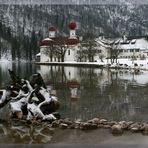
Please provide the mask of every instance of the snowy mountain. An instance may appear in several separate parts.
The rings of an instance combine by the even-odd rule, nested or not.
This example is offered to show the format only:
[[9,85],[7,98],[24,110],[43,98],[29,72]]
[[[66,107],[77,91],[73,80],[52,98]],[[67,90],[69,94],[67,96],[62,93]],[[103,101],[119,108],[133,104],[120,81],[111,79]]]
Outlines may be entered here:
[[2,56],[2,48],[1,44],[4,44],[4,42],[1,41],[4,40],[12,46],[7,47],[6,52],[9,51],[12,55],[12,59],[16,59],[15,57],[31,60],[34,56],[39,51],[37,43],[39,40],[48,35],[48,27],[52,25],[57,28],[57,33],[63,35],[69,34],[67,25],[71,20],[75,20],[78,24],[77,31],[78,34],[84,37],[89,35],[94,36],[98,36],[103,33],[106,36],[114,37],[116,36],[120,36],[124,34],[132,36],[144,35],[148,35],[148,5],[134,5],[129,3],[126,5],[97,5],[99,6],[91,5],[31,5],[0,5],[0,32],[1,42],[0,47]]

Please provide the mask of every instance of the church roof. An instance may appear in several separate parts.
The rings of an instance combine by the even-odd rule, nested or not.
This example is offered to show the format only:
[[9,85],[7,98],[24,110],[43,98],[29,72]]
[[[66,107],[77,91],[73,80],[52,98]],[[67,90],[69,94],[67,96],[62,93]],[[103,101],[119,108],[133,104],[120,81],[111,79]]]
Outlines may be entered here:
[[40,46],[44,46],[57,45],[74,45],[79,43],[79,38],[77,37],[73,38],[67,37],[57,37],[50,39],[51,38],[47,38],[43,39],[40,43]]

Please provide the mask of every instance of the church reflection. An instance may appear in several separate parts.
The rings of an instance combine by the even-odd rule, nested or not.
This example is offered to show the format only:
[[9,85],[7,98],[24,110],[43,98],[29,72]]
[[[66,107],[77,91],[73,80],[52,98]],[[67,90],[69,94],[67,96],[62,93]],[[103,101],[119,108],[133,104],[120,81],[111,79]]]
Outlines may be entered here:
[[[126,70],[101,69],[95,68],[74,67],[52,66],[41,66],[39,71],[43,77],[47,85],[51,86],[52,89],[56,91],[56,95],[61,99],[62,105],[60,111],[63,115],[63,116],[72,118],[76,120],[79,119],[88,119],[100,116],[108,119],[121,120],[138,120],[145,116],[146,116],[146,111],[148,111],[148,102],[146,98],[148,97],[147,89],[148,85],[148,72],[143,71],[137,75]],[[143,114],[141,116],[137,116],[137,114]]]

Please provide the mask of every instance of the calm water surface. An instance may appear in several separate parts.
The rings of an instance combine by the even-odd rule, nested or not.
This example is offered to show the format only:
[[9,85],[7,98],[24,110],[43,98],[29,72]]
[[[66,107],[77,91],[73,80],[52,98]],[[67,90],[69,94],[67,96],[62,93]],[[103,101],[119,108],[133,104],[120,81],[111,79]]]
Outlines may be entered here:
[[[148,109],[148,72],[142,71],[138,74],[134,74],[133,72],[124,70],[120,71],[100,69],[96,68],[69,67],[53,66],[41,66],[28,63],[0,63],[0,83],[1,89],[5,88],[9,84],[10,78],[9,79],[8,69],[12,69],[19,75],[23,78],[29,79],[30,75],[38,72],[42,75],[44,80],[47,85],[52,91],[52,93],[56,94],[60,100],[61,104],[59,111],[63,118],[70,118],[74,120],[80,120],[84,121],[96,117],[101,117],[106,118],[109,120],[123,120],[144,121],[148,121],[148,115],[147,117]],[[104,130],[98,130],[89,132],[85,132],[74,130],[65,130],[51,129],[47,124],[43,127],[37,126],[26,125],[23,123],[18,122],[0,122],[0,143],[5,143],[4,140],[6,140],[10,143],[73,143],[102,143],[103,140],[105,140],[103,135],[110,132]],[[116,139],[120,143],[122,139],[126,139],[126,137],[130,137],[128,142],[132,142],[132,138],[142,139],[142,135],[138,134],[133,136],[128,133],[118,138],[114,137],[110,134],[105,138],[109,138],[108,140],[114,141]],[[9,106],[7,106],[0,110],[0,119],[5,119],[9,120]],[[90,140],[89,137],[90,135],[96,137]],[[66,132],[65,136],[59,136],[64,134]],[[81,135],[81,137],[77,135]]]

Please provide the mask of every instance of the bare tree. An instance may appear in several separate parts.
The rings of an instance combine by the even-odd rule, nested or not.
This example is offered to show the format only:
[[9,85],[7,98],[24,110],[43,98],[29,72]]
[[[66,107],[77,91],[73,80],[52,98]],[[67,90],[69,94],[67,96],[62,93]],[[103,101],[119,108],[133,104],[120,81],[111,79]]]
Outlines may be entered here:
[[90,40],[91,39],[85,41],[84,40],[81,44],[83,48],[85,48],[84,52],[87,57],[88,61],[90,62],[94,62],[94,57],[97,53],[97,47],[96,49],[97,45],[94,39],[93,41],[92,39]]
[[47,49],[47,53],[45,54],[48,54],[50,58],[50,62],[52,62],[53,58],[53,50],[54,52],[53,48],[53,44],[49,45]]
[[121,53],[122,49],[120,49],[119,45],[111,44],[109,48],[110,56],[111,63],[114,63],[116,61],[117,64],[117,60],[120,53]]
[[56,41],[54,48],[54,52],[57,58],[58,58],[58,62],[61,62],[59,61],[64,62],[64,60],[66,52],[69,48],[69,45],[65,42],[67,41],[63,39],[65,38],[60,37],[60,39]]
[[78,62],[82,62],[85,61],[87,56],[86,55],[85,48],[80,44],[78,47],[79,51],[78,49],[76,57]]
[[103,62],[103,58],[106,57],[101,53],[100,52],[99,57],[101,61],[102,62]]

